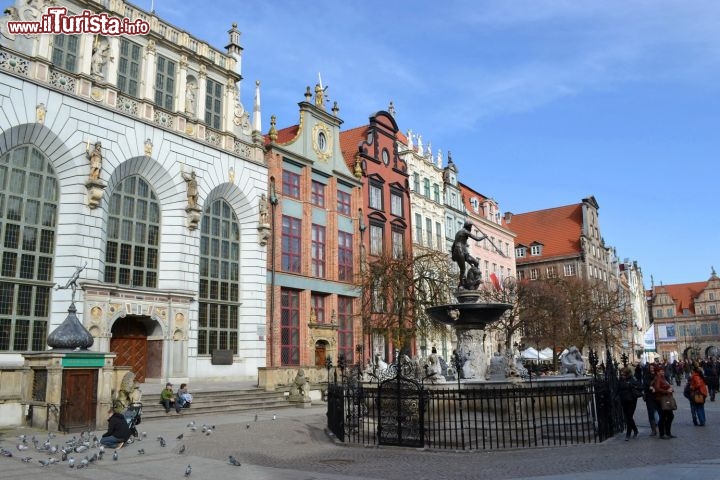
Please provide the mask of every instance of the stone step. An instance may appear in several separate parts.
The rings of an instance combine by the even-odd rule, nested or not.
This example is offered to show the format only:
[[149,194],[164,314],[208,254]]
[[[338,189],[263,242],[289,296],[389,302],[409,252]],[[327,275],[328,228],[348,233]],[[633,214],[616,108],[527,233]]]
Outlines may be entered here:
[[[193,401],[191,407],[181,412],[194,415],[203,414],[233,412],[285,408],[290,406],[283,391],[269,392],[259,389],[241,391],[206,391],[193,393]],[[159,418],[166,416],[164,408],[159,402],[159,395],[148,395],[143,397],[143,419]],[[176,415],[174,411],[171,410],[171,415]]]

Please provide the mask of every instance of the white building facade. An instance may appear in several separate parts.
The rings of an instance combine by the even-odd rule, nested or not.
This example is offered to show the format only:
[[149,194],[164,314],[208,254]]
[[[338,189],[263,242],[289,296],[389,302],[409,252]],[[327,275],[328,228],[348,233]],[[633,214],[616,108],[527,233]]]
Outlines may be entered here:
[[[411,190],[410,196],[411,202],[410,208],[413,228],[413,251],[415,255],[428,250],[438,251],[449,255],[445,237],[445,207],[443,203],[443,159],[440,150],[435,157],[430,148],[425,149],[422,144],[422,139],[409,131],[404,144],[398,145],[398,150],[402,159],[407,163]],[[433,345],[444,359],[449,359],[452,352],[452,343],[454,339],[454,334],[449,327],[443,332],[439,332],[426,336],[419,336],[416,340],[416,349],[424,359],[430,354]]]
[[265,319],[266,249],[259,234],[259,199],[266,192],[267,176],[260,133],[259,86],[255,90],[255,115],[252,119],[240,102],[241,58],[240,33],[233,25],[226,53],[121,0],[71,2],[16,2],[4,19],[38,20],[51,4],[67,7],[69,15],[86,10],[149,23],[151,33],[136,36],[68,35],[10,35],[2,24],[0,43],[0,230],[3,241],[0,285],[0,365],[22,365],[22,352],[46,349],[46,336],[66,318],[72,295],[71,289],[59,289],[82,265],[74,301],[80,319],[96,340],[91,350],[116,353],[116,365],[129,365],[141,381],[181,381],[196,378],[255,379],[258,367],[265,366]]

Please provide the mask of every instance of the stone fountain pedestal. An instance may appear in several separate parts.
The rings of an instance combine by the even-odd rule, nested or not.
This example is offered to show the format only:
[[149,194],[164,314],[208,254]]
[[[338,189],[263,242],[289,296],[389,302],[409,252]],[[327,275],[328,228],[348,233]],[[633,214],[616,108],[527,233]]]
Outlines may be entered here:
[[459,358],[460,368],[459,374],[461,379],[485,380],[489,360],[484,351],[483,344],[486,326],[498,320],[513,305],[506,303],[479,303],[480,293],[476,290],[460,290],[454,292],[459,303],[436,306],[426,309],[426,313],[437,322],[454,326],[457,338],[457,347],[456,352]]

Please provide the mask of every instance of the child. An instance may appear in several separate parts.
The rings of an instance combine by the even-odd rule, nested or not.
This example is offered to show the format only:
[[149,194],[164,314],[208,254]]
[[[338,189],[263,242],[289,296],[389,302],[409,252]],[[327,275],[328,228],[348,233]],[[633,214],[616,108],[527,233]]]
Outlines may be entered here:
[[167,383],[165,388],[161,393],[161,399],[160,403],[165,407],[166,414],[170,412],[170,408],[175,405],[175,401],[171,383]]
[[189,408],[192,401],[192,395],[188,393],[187,387],[187,383],[182,383],[176,395],[176,400],[175,404],[176,412],[179,414],[182,408]]

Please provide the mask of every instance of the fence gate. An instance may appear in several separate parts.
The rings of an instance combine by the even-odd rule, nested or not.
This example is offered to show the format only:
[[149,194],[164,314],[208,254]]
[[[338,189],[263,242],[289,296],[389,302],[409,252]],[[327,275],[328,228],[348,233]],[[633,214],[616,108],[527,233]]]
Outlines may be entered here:
[[380,383],[377,396],[378,416],[379,422],[377,427],[378,445],[389,445],[415,447],[423,447],[425,434],[424,427],[425,391],[419,383],[409,378],[403,377],[398,369],[397,375],[393,378],[384,381]]

